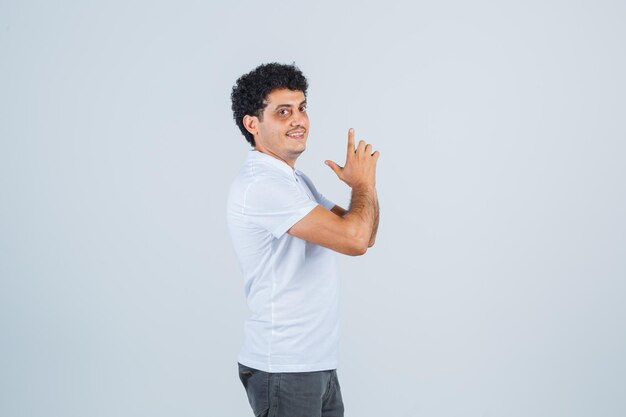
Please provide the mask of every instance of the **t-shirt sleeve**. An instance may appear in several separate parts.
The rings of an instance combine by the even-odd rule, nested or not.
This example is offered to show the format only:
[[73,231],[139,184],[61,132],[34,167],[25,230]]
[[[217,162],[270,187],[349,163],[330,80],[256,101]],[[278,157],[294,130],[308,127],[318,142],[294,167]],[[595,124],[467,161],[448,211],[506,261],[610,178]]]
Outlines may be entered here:
[[279,238],[296,223],[304,217],[317,206],[317,202],[313,201],[295,184],[286,179],[270,177],[255,181],[249,185],[245,195],[243,211],[244,216],[252,223],[270,232],[274,237]]
[[311,180],[304,173],[300,173],[301,176],[305,181],[318,203],[330,211],[336,204],[330,200],[317,190],[315,186]]
[[316,197],[317,201],[318,199],[319,204],[326,208],[326,209],[331,210],[335,205],[335,203],[328,199],[322,194],[317,192]]

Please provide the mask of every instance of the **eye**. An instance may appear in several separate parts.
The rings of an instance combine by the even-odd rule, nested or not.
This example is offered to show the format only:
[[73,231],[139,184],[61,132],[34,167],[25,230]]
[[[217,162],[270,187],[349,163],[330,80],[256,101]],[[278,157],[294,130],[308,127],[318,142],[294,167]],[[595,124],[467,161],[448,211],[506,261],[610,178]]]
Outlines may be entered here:
[[291,112],[287,109],[280,109],[278,113],[280,114],[278,115],[285,116],[287,115]]
[[307,106],[305,105],[303,105],[300,110],[302,112],[306,112],[307,110]]

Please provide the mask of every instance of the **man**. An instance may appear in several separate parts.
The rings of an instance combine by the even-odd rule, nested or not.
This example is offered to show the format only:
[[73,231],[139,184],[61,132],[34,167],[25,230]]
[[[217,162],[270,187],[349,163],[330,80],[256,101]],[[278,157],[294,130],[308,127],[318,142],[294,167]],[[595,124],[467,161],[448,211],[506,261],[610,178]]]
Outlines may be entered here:
[[324,161],[352,190],[350,209],[345,210],[324,197],[305,174],[295,169],[295,161],[305,151],[309,128],[306,106],[307,80],[296,66],[272,63],[260,66],[237,80],[231,95],[234,118],[245,138],[253,147],[230,189],[227,207],[228,223],[236,253],[244,276],[244,288],[251,314],[245,324],[245,341],[238,358],[239,374],[255,416],[292,417],[343,416],[343,402],[336,372],[339,330],[338,313],[338,281],[335,270],[333,251],[355,256],[364,254],[374,244],[378,223],[378,203],[375,185],[376,163],[380,154],[362,140],[355,149],[353,128],[349,130],[347,159],[344,168],[332,161]]

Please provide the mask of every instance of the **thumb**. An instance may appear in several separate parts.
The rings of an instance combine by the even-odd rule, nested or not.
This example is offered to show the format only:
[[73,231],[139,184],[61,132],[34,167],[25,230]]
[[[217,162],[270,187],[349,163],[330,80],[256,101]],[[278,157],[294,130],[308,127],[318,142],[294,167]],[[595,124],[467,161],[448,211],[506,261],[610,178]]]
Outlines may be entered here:
[[330,160],[326,160],[325,163],[327,165],[334,171],[337,176],[339,176],[343,168],[334,162]]

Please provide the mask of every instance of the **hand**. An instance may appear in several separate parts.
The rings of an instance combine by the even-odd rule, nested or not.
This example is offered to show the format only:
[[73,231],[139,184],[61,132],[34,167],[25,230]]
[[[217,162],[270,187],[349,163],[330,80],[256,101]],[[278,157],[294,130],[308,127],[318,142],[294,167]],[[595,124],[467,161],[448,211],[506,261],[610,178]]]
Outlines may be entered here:
[[339,166],[336,162],[328,160],[324,162],[335,172],[337,176],[351,188],[360,187],[375,187],[376,165],[379,155],[379,151],[372,152],[372,145],[360,140],[356,149],[354,146],[354,129],[350,128],[348,134],[348,145],[346,162],[344,167]]

